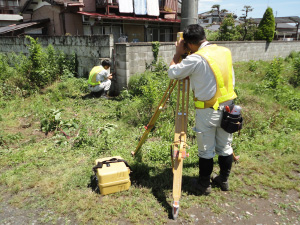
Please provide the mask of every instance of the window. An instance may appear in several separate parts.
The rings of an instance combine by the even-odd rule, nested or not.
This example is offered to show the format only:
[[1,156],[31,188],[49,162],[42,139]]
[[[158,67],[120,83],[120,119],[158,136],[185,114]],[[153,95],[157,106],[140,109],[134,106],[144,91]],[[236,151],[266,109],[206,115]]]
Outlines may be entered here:
[[171,29],[167,29],[151,28],[147,28],[146,33],[147,38],[146,41],[150,42],[155,41],[168,42],[172,41],[171,34]]

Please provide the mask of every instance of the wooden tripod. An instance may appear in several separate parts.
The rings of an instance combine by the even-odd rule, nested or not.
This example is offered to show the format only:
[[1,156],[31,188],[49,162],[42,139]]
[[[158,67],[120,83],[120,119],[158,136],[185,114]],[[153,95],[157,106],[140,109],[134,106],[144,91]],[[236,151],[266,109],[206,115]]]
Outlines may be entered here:
[[187,143],[186,145],[186,138],[188,118],[189,92],[190,82],[189,78],[185,78],[185,79],[177,81],[178,80],[171,80],[170,83],[153,115],[148,124],[145,128],[146,129],[135,150],[132,154],[134,156],[140,151],[141,147],[145,141],[148,136],[165,105],[176,85],[178,89],[177,96],[177,101],[175,119],[175,131],[174,142],[171,149],[171,155],[173,174],[173,198],[172,211],[173,219],[176,219],[178,217],[179,209],[179,201],[181,196],[182,176],[183,161],[188,155],[186,152]]

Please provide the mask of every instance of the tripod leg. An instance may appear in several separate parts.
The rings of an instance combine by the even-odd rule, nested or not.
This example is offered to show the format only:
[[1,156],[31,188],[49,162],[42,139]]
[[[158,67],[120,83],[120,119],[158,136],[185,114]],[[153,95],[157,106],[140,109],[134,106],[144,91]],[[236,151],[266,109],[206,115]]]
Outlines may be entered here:
[[132,156],[136,155],[140,150],[142,146],[147,138],[155,123],[164,107],[171,94],[175,87],[177,83],[177,80],[171,80],[168,87],[165,92],[162,98],[159,103],[159,104],[149,122],[147,126],[145,127],[146,129],[136,148],[136,150],[131,152]]
[[172,211],[173,219],[176,219],[178,217],[179,209],[179,201],[181,196],[182,176],[183,161],[188,155],[186,152],[186,136],[187,126],[188,106],[189,88],[187,88],[187,92],[184,91],[187,83],[189,87],[189,83],[187,79],[179,82],[178,88],[177,103],[176,111],[175,126],[174,145],[173,152],[172,156],[174,160],[173,167],[173,198]]

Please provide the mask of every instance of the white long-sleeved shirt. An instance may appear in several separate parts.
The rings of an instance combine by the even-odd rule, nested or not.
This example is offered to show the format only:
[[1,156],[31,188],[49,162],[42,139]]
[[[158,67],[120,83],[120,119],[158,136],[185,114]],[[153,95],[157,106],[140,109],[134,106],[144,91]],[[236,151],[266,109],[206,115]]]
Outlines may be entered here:
[[[193,54],[188,56],[179,63],[175,65],[171,65],[169,68],[168,73],[169,78],[181,80],[189,76],[191,88],[194,92],[196,98],[201,101],[206,101],[211,99],[215,95],[217,86],[216,81],[214,74],[207,61],[201,56],[197,54]],[[210,43],[206,41],[206,42],[202,43],[199,49],[206,47]],[[234,70],[233,73],[233,85],[235,85],[235,81]]]
[[111,84],[111,82],[108,78],[110,75],[107,70],[104,70],[102,71],[96,75],[96,82],[99,82],[100,80],[101,84],[99,85],[93,86],[89,85],[89,89],[93,92],[97,92],[102,90],[103,89],[108,86],[108,90]]

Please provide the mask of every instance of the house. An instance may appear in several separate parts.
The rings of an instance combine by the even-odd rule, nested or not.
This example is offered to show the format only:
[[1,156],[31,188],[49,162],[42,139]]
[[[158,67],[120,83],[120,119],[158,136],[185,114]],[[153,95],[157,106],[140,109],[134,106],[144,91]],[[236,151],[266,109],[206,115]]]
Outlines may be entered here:
[[[85,7],[78,13],[81,14],[83,19],[84,35],[103,34],[113,34],[115,42],[149,42],[156,41],[167,42],[176,40],[176,34],[180,28],[180,21],[178,18],[179,7],[178,6],[177,0],[157,0],[157,5],[153,4],[154,1],[147,0],[123,0],[121,3],[121,0],[96,0],[96,4],[91,4],[91,0],[84,0]],[[93,7],[86,6],[88,1]],[[123,6],[125,2],[127,5]]]
[[[55,36],[68,35],[91,35],[112,34],[114,38],[114,42],[148,42],[157,41],[166,42],[176,40],[176,35],[180,28],[180,6],[176,0],[159,0],[155,1],[151,0],[81,0],[77,1],[61,0],[20,0],[21,12],[23,15],[23,22],[31,26],[35,26],[35,34]],[[23,30],[22,30],[25,35],[31,32]],[[35,22],[35,25],[28,23]],[[15,27],[14,31],[19,28]],[[19,29],[23,29],[21,26]]]
[[84,3],[76,1],[56,0],[21,0],[21,5],[22,7],[21,12],[23,15],[23,21],[26,22],[46,20],[49,20],[49,22],[40,27],[40,31],[36,31],[36,34],[54,36],[59,36],[68,34],[75,35],[83,35],[83,30],[81,16],[77,14],[80,8],[84,7]]
[[235,20],[237,17],[234,13],[222,11],[221,9],[220,14],[221,15],[219,15],[217,10],[210,10],[212,11],[203,12],[205,13],[198,14],[199,22],[199,24],[220,24],[224,18],[228,15],[232,15]]
[[[235,20],[237,17],[234,13],[222,11],[220,11],[220,15],[219,15],[217,10],[212,10],[210,11],[209,11],[199,14],[198,15],[199,20],[198,21],[199,25],[211,31],[218,31],[220,27],[220,25],[223,19],[228,15],[232,15]],[[241,23],[241,21],[236,21],[235,24],[237,25]]]
[[[299,31],[300,17],[296,16],[292,16],[290,17],[275,17],[275,39],[279,40],[288,41],[299,40]],[[254,18],[253,20],[255,24],[259,24],[262,18]]]
[[23,18],[20,14],[19,16],[20,10],[19,1],[17,0],[1,0],[0,3],[0,27],[3,27],[8,26],[22,22]]

